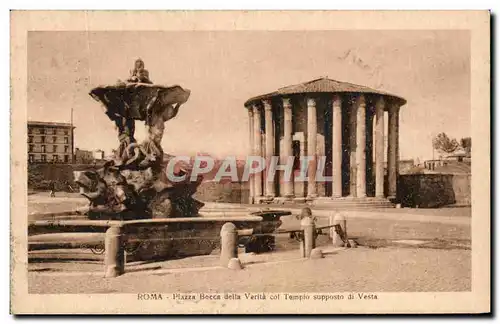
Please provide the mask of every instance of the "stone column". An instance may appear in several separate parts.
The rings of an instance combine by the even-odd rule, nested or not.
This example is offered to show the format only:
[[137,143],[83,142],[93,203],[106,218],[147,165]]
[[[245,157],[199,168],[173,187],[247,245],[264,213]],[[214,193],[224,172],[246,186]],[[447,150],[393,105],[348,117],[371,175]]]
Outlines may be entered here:
[[[259,108],[256,104],[253,107],[253,114],[254,120],[253,124],[254,130],[253,132],[254,136],[254,156],[262,156],[262,149],[261,144],[262,140],[261,131],[261,113]],[[255,174],[253,178],[254,184],[254,198],[261,197],[263,193],[262,190],[262,172],[258,172],[260,173]]]
[[373,163],[374,155],[374,139],[373,135],[374,125],[374,113],[375,115],[373,104],[370,104],[366,111],[366,151],[365,149],[366,155],[366,196],[374,196],[374,161]]
[[381,97],[377,100],[375,108],[376,112],[375,131],[375,183],[375,197],[382,198],[384,197],[384,131],[384,116],[385,102],[383,97]]
[[356,167],[357,169],[356,160],[356,146],[357,144],[356,139],[357,129],[356,131],[357,117],[357,105],[355,100],[351,97],[350,101],[349,120],[349,197],[356,197],[357,194],[356,189]]
[[[282,164],[286,163],[289,157],[293,156],[292,145],[292,134],[293,130],[292,121],[292,107],[289,98],[283,98],[284,122],[284,131],[283,148],[285,160],[281,162]],[[284,183],[284,192],[283,196],[287,198],[292,198],[294,195],[294,191],[293,187],[294,183],[294,176],[292,171],[291,173],[290,179],[283,179]]]
[[342,118],[341,97],[338,95],[334,95],[332,105],[332,179],[332,198],[337,198],[342,196]]
[[[264,100],[263,102],[265,113],[265,143],[266,165],[266,171],[273,156],[274,137],[273,126],[273,118],[271,100]],[[265,181],[267,181],[265,188],[266,192],[266,197],[275,197],[275,190],[274,179],[267,179],[267,172],[265,172],[266,177]]]
[[395,104],[389,105],[389,119],[388,142],[388,148],[387,152],[388,156],[387,160],[388,162],[388,197],[395,200],[397,192],[397,185],[398,163],[398,155],[399,147],[398,149],[399,135],[399,107]]
[[[252,108],[248,108],[249,124],[249,156],[255,155],[254,154],[254,123],[253,110]],[[253,175],[251,175],[248,180],[249,190],[249,203],[252,204],[254,203],[254,179]]]
[[316,182],[316,175],[317,159],[316,155],[317,139],[317,124],[316,101],[312,98],[308,98],[307,101],[307,155],[312,159],[309,163],[308,170],[308,198],[313,198],[317,197]]
[[365,98],[362,93],[357,99],[356,103],[357,107],[356,144],[356,197],[366,197],[366,107]]

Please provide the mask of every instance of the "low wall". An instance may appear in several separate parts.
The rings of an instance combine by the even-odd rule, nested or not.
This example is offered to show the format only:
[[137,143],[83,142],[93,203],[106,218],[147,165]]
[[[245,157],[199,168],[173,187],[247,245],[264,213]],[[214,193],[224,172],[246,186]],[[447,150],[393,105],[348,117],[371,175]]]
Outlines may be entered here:
[[430,208],[450,205],[471,206],[471,174],[408,174],[406,175],[400,175],[398,179],[398,198],[403,206],[414,207],[423,207]]
[[[50,190],[50,182],[54,182],[57,191],[70,191],[69,185],[77,192],[78,188],[74,181],[73,171],[77,171],[88,170],[99,166],[76,164],[59,164],[41,163],[39,164],[28,164],[28,188],[31,190]],[[225,183],[206,181],[200,185],[194,197],[200,201],[213,202],[238,203],[247,204],[249,200],[249,192],[248,183],[229,182]]]
[[86,170],[94,168],[94,165],[76,164],[63,164],[41,163],[36,163],[32,164],[28,164],[28,188],[32,190],[49,190],[51,182],[54,182],[57,191],[71,191],[70,186],[72,187],[74,191],[78,191],[78,187],[74,181],[73,171]]
[[69,164],[28,164],[28,188],[34,190],[49,190],[51,182],[55,183],[56,190],[61,191],[70,191],[68,184],[76,190],[76,186],[73,180],[73,167]]

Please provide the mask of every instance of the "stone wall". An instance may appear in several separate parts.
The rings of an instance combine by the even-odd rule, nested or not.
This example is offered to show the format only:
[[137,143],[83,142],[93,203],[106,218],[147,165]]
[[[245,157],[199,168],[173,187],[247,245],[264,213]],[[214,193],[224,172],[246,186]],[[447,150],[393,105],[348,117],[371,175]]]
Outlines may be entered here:
[[69,164],[28,164],[28,188],[32,190],[49,190],[51,182],[55,183],[56,190],[61,191],[70,191],[68,184],[76,190],[76,186],[73,181],[73,167]]
[[74,164],[63,164],[41,163],[36,163],[32,164],[28,163],[28,189],[33,190],[49,190],[51,182],[54,182],[57,191],[71,191],[71,187],[74,191],[78,191],[78,187],[74,182],[73,171],[78,171],[91,169],[95,166],[90,165]]
[[[51,182],[54,182],[57,191],[71,191],[70,186],[74,191],[78,191],[78,187],[74,182],[73,171],[78,171],[87,170],[100,167],[98,165],[94,166],[85,164],[52,164],[48,163],[44,164],[28,164],[28,188],[31,190],[49,190]],[[201,201],[210,202],[216,202],[239,203],[247,204],[249,193],[248,183],[233,183],[229,182],[221,183],[210,181],[206,181],[200,185],[196,194],[195,198]]]
[[471,205],[471,174],[407,174],[405,175],[400,175],[398,179],[398,198],[403,206],[412,207],[420,207],[427,208],[440,207],[448,205],[467,206]]

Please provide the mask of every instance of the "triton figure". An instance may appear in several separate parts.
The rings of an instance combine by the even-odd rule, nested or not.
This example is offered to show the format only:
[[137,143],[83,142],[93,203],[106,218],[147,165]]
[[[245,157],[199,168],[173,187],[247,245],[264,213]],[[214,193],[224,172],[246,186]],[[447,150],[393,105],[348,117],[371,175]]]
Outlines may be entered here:
[[128,80],[126,81],[130,82],[141,83],[146,83],[150,84],[154,83],[149,79],[149,74],[148,70],[145,69],[145,65],[143,61],[139,58],[135,61],[134,68],[134,69],[130,71],[130,76]]

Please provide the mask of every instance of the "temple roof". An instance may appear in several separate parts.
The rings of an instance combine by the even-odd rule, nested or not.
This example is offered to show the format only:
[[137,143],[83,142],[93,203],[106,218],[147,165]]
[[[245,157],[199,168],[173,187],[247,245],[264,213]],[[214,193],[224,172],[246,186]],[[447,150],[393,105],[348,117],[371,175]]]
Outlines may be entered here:
[[374,89],[368,87],[326,78],[321,78],[309,81],[300,84],[292,85],[280,88],[276,91],[262,95],[250,98],[245,102],[245,106],[248,106],[257,101],[265,99],[270,99],[274,97],[298,94],[313,93],[364,93],[384,95],[396,100],[402,105],[406,103],[405,99],[401,97],[382,91]]

